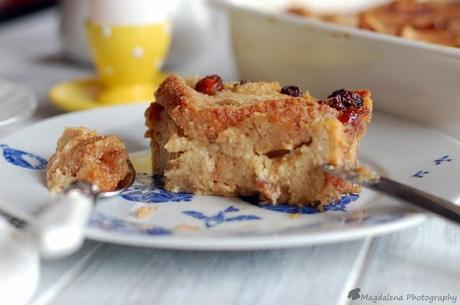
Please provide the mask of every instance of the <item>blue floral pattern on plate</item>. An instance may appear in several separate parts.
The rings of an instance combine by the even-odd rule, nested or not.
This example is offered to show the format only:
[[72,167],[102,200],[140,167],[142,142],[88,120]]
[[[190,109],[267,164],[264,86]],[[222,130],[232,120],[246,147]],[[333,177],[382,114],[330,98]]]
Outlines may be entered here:
[[92,214],[89,224],[90,226],[99,228],[100,229],[108,231],[115,231],[125,233],[132,233],[145,235],[156,236],[161,236],[168,235],[172,234],[172,231],[161,227],[149,224],[145,224],[132,222],[108,216],[98,212]]
[[181,192],[177,193],[164,190],[162,181],[161,176],[157,175],[151,176],[145,173],[141,173],[136,175],[136,184],[129,188],[125,191],[120,194],[121,197],[127,200],[137,202],[152,203],[183,202],[187,202],[192,201],[193,195],[189,193]]
[[12,148],[5,144],[0,144],[0,148],[2,149],[3,153],[2,153],[5,160],[11,164],[19,167],[36,170],[42,170],[46,168],[47,164],[47,160],[41,157],[28,152]]
[[422,171],[417,171],[416,173],[412,175],[412,177],[417,178],[424,178],[424,177],[431,172],[428,171],[426,171],[422,170],[424,171],[420,170]]
[[354,201],[358,200],[359,196],[358,194],[346,194],[348,195],[343,195],[340,199],[332,203],[326,205],[320,210],[314,207],[310,206],[302,206],[302,207],[285,204],[269,205],[260,205],[258,199],[251,197],[245,197],[241,199],[252,204],[256,206],[267,210],[292,214],[315,214],[328,211],[337,211],[346,212],[347,205]]
[[[163,181],[160,175],[150,175],[143,173],[136,174],[136,184],[120,194],[121,197],[127,200],[135,202],[152,203],[161,203],[190,202],[193,198],[193,194],[182,192],[177,193],[165,191]],[[130,233],[154,236],[161,236],[174,234],[174,229],[169,229],[150,224],[131,221],[108,216],[102,213],[97,212],[92,215],[90,222],[90,226],[109,231],[115,231],[125,233]],[[359,194],[348,194],[342,196],[339,200],[324,206],[322,210],[309,206],[299,207],[286,204],[268,205],[261,205],[255,196],[240,198],[253,205],[266,210],[277,212],[292,214],[315,214],[330,211],[336,211],[345,212],[348,205],[359,198]],[[202,221],[206,228],[212,228],[221,224],[231,222],[241,222],[258,220],[262,220],[262,217],[252,214],[234,215],[241,210],[233,206],[230,206],[225,209],[218,212],[217,214],[208,216],[202,212],[195,210],[187,210],[182,212],[183,214]],[[19,167],[36,170],[42,170],[46,168],[47,164],[47,160],[34,154],[20,150],[12,148],[5,144],[0,144],[0,149],[2,149],[4,159],[11,164]],[[373,224],[377,224],[390,222],[402,217],[403,214],[379,215],[368,216],[361,220],[360,223]],[[448,154],[438,159],[434,160],[434,164],[437,166],[447,162],[452,162],[452,158]],[[413,177],[421,178],[430,173],[429,171],[421,170],[414,174]],[[355,220],[351,219],[346,221],[352,222]]]
[[435,165],[440,165],[446,162],[451,162],[453,161],[451,157],[448,155],[446,155],[438,159],[434,160]]
[[261,217],[254,215],[249,214],[245,215],[241,215],[233,216],[229,217],[227,214],[241,211],[239,209],[232,206],[229,207],[222,211],[220,211],[216,214],[211,216],[207,216],[203,213],[198,211],[192,210],[183,211],[184,214],[203,221],[205,226],[208,228],[210,228],[226,222],[238,222],[256,220],[260,220]]
[[[447,162],[453,162],[453,158],[449,155],[445,155],[433,161],[435,167],[437,167],[446,163]],[[432,172],[429,171],[427,170],[420,170],[411,176],[414,178],[418,178],[420,179],[425,177]]]

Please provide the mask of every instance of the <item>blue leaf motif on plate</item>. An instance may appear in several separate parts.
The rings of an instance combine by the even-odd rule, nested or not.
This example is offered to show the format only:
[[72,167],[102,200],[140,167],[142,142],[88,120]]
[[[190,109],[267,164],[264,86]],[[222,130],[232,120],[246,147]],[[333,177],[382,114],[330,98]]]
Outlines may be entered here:
[[435,165],[440,165],[446,162],[452,162],[452,158],[448,155],[446,155],[438,159],[434,160]]
[[424,177],[431,172],[427,171],[419,170],[421,171],[419,171],[412,175],[412,177],[417,178],[424,178]]
[[196,211],[184,211],[183,213],[189,216],[193,217],[197,219],[206,219],[207,217],[207,216],[200,212]]
[[232,206],[230,206],[222,212],[226,213],[233,212],[237,212],[240,210]]
[[245,221],[260,220],[261,217],[254,215],[241,215],[228,217],[227,214],[230,213],[239,212],[239,209],[232,206],[230,206],[223,211],[219,211],[216,215],[208,216],[198,211],[189,210],[187,211],[183,211],[184,214],[200,220],[203,220],[204,224],[207,228],[210,228],[226,222],[238,222]]
[[173,233],[172,232],[166,229],[159,227],[153,227],[149,228],[143,229],[142,233],[153,236],[169,235]]
[[190,202],[194,196],[189,193],[181,192],[177,193],[164,190],[161,177],[157,175],[152,176],[142,173],[141,173],[136,176],[137,183],[131,187],[121,193],[120,196],[125,199],[131,201],[149,203],[183,202]]
[[260,217],[253,215],[239,215],[241,216],[230,217],[225,219],[225,221],[229,222],[234,221],[243,221],[256,220],[260,219]]
[[5,144],[0,144],[0,147],[3,151],[3,156],[6,161],[16,166],[29,169],[38,170],[42,170],[46,168],[47,164],[47,160],[41,157],[25,151],[19,150],[12,148]]
[[285,213],[292,214],[315,214],[328,211],[337,211],[346,212],[347,205],[359,198],[359,194],[347,194],[342,196],[340,199],[332,203],[323,206],[322,211],[314,207],[310,206],[302,206],[302,207],[285,204],[269,205],[260,205],[258,198],[252,197],[245,197],[241,198],[241,199],[254,205],[261,208],[272,211]]
[[120,219],[102,214],[102,213],[97,212],[92,215],[90,220],[89,225],[107,231],[113,231],[122,233],[139,234],[147,235],[152,236],[156,236],[171,235],[173,231],[157,226],[148,224],[136,223]]

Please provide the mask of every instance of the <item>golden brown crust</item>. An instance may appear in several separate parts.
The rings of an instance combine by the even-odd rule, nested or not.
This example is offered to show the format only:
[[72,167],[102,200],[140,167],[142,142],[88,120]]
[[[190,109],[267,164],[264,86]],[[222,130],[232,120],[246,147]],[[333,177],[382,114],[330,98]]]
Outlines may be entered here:
[[[232,89],[223,91],[219,95],[228,98],[217,102],[211,98],[194,90],[181,78],[173,75],[168,78],[160,87],[156,94],[156,103],[164,107],[169,114],[173,118],[180,129],[184,130],[185,135],[193,137],[204,137],[210,141],[214,140],[220,132],[228,128],[235,126],[255,113],[268,113],[271,120],[283,122],[290,125],[294,124],[299,125],[302,120],[309,120],[319,112],[326,116],[337,116],[336,110],[326,106],[318,105],[312,98],[294,98],[278,93],[281,87],[278,83],[257,83],[266,95],[266,99],[261,100],[257,98],[251,99],[251,94],[257,91],[255,83],[246,83],[240,86],[231,86]],[[245,104],[237,103],[236,105],[231,103],[234,99],[239,98],[241,93],[249,97]],[[157,112],[158,106],[153,106],[151,111]],[[239,88],[251,88],[251,90],[243,90]],[[236,93],[233,97],[229,91]]]
[[260,194],[262,200],[273,203],[282,202],[301,205],[316,202],[324,203],[338,198],[342,193],[353,192],[360,188],[324,174],[319,167],[324,163],[356,165],[356,152],[359,140],[364,134],[371,117],[372,103],[369,90],[356,90],[363,100],[363,106],[356,120],[343,124],[339,119],[341,112],[325,104],[321,104],[307,93],[301,97],[294,97],[281,93],[281,86],[277,83],[225,83],[222,91],[213,96],[198,93],[193,87],[197,80],[185,80],[177,76],[169,76],[156,93],[156,103],[152,103],[146,113],[147,136],[151,138],[154,167],[154,171],[164,175],[167,189],[171,191],[186,191],[202,194],[213,194],[227,196]]
[[115,189],[120,181],[125,178],[128,172],[128,156],[126,148],[119,138],[115,136],[100,136],[96,132],[82,127],[77,128],[66,128],[57,145],[56,151],[51,157],[47,165],[46,178],[48,188],[53,192],[60,192],[73,181],[78,180],[82,180],[90,182],[97,185],[101,191],[110,191]]

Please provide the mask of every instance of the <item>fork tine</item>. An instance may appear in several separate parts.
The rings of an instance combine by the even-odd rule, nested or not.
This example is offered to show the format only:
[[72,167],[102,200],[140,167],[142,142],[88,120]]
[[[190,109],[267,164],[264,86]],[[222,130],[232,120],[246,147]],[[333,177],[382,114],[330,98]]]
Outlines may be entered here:
[[379,181],[380,178],[373,170],[366,166],[361,166],[353,168],[340,167],[330,164],[323,164],[321,167],[322,170],[327,173],[337,177],[355,184],[366,185],[373,184]]

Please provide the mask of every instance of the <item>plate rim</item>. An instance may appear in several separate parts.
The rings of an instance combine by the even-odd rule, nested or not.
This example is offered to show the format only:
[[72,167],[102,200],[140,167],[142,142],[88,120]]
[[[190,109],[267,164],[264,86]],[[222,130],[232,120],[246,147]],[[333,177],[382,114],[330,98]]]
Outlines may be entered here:
[[292,233],[284,235],[280,238],[275,238],[280,236],[275,233],[271,234],[250,236],[230,236],[220,237],[216,236],[206,237],[180,236],[175,235],[171,236],[162,236],[148,237],[141,235],[126,233],[125,234],[105,231],[92,227],[86,229],[86,237],[90,240],[128,246],[177,250],[216,251],[235,251],[258,250],[294,248],[330,244],[350,241],[354,241],[371,237],[380,236],[392,233],[421,224],[427,220],[429,216],[425,213],[416,211],[405,214],[405,217],[389,222],[363,227],[354,227],[336,231]]
[[[91,240],[116,244],[140,247],[185,250],[227,250],[231,251],[238,250],[256,250],[298,247],[326,244],[355,240],[394,232],[420,224],[427,219],[427,214],[416,210],[404,214],[404,217],[386,222],[347,228],[329,231],[308,231],[277,235],[276,233],[250,236],[206,236],[194,237],[190,235],[146,236],[138,234],[116,232],[88,226],[86,230],[86,237]],[[140,111],[145,109],[146,104],[131,104],[127,105],[110,106],[62,114],[38,122],[1,138],[6,141],[30,130],[35,129],[54,121],[62,120],[68,117],[85,115],[89,113],[102,112],[118,109],[127,109],[126,111]],[[433,128],[428,127],[451,139],[455,139]],[[377,197],[374,202],[378,204],[382,199]],[[273,238],[277,236],[282,238]]]

